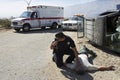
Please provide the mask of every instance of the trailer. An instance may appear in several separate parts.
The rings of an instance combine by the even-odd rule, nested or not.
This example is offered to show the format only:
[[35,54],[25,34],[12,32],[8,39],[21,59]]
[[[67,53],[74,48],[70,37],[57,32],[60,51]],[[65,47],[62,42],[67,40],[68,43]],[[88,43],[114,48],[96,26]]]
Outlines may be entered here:
[[19,18],[14,19],[11,21],[11,25],[13,28],[14,29],[17,31],[20,31],[21,28],[23,31],[28,31],[32,28],[40,28],[45,29],[46,27],[50,27],[51,29],[55,28],[60,27],[62,22],[64,18],[64,8],[62,7],[50,6],[41,5],[37,6],[31,6],[27,7],[27,11],[24,11]]
[[107,49],[111,50],[115,52],[120,53],[120,11],[108,11],[103,13],[102,12],[99,16],[92,18],[87,18],[85,19],[84,34],[85,34],[84,36],[92,43]]

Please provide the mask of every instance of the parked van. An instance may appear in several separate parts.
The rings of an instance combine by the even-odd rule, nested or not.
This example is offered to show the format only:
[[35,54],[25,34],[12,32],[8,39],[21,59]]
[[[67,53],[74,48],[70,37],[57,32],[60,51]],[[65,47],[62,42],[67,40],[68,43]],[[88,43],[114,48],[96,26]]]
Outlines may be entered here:
[[48,6],[41,5],[37,6],[31,6],[27,7],[27,11],[23,12],[19,18],[14,19],[11,21],[11,25],[13,28],[14,29],[17,31],[20,31],[22,29],[24,31],[28,31],[32,28],[40,28],[45,29],[46,27],[50,27],[51,29],[56,28],[59,26],[60,28],[61,24],[62,20],[63,22],[64,16],[64,8],[62,7]]

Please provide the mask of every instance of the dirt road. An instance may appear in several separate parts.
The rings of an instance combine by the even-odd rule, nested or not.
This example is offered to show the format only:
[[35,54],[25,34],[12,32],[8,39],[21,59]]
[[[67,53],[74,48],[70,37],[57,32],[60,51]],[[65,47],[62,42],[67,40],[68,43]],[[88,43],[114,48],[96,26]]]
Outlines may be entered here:
[[65,71],[57,68],[55,64],[53,63],[51,59],[52,55],[52,51],[49,48],[51,42],[54,38],[54,34],[60,30],[34,30],[27,33],[21,33],[23,32],[17,33],[12,30],[7,30],[9,31],[0,31],[0,80],[119,80],[120,78],[120,58],[117,56],[112,55],[105,52],[99,49],[98,49],[87,43],[86,44],[86,39],[82,38],[78,40],[77,39],[77,33],[75,32],[69,32],[65,31],[64,33],[72,37],[76,43],[77,44],[77,48],[79,49],[81,45],[85,45],[90,49],[94,51],[97,55],[93,62],[97,65],[103,65],[107,66],[110,65],[114,65],[116,66],[116,70],[114,71],[106,71],[102,72],[88,73],[84,75],[78,75],[73,72]]
[[46,31],[41,30],[37,30],[31,31],[27,33],[17,33],[12,30],[8,30],[10,31],[4,31],[0,32],[0,80],[42,80],[46,78],[47,77],[43,74],[44,68],[48,63],[50,60],[51,62],[51,50],[49,48],[51,42],[54,38],[54,34],[58,31],[52,30],[44,30]]

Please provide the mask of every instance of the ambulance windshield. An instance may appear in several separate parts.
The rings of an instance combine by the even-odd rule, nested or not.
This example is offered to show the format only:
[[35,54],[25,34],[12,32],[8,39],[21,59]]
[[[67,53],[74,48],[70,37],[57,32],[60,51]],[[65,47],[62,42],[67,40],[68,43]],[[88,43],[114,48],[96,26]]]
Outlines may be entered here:
[[22,13],[20,17],[23,18],[29,18],[31,14],[31,12],[26,11]]

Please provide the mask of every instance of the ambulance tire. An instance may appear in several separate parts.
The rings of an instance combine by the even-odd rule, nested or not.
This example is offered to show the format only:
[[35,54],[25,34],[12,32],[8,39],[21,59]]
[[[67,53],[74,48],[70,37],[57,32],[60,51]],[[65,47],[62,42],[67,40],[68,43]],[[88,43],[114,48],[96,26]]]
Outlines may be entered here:
[[23,29],[23,32],[27,32],[30,31],[30,25],[29,24],[25,24],[22,29]]
[[56,29],[58,25],[56,22],[54,22],[51,27],[51,29]]
[[42,29],[46,29],[46,27],[44,26],[42,27],[40,28]]

